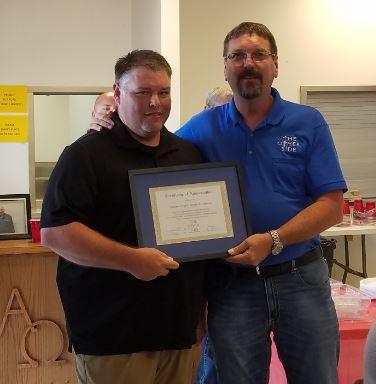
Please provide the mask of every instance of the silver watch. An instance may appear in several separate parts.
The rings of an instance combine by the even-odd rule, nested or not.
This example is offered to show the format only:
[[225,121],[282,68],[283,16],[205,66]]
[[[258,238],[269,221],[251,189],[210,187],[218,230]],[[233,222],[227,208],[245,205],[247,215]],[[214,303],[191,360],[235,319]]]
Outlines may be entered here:
[[278,255],[283,249],[283,245],[277,231],[276,230],[272,230],[268,232],[271,235],[273,243],[271,252],[273,256],[274,255]]

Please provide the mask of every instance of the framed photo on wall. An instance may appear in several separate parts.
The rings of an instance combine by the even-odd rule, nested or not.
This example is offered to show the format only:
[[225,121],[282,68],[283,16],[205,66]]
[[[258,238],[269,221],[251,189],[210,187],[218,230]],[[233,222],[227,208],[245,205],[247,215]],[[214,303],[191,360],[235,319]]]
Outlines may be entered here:
[[30,195],[26,194],[14,194],[10,195],[0,195],[0,240],[19,239],[25,239],[30,238],[30,222],[31,214]]

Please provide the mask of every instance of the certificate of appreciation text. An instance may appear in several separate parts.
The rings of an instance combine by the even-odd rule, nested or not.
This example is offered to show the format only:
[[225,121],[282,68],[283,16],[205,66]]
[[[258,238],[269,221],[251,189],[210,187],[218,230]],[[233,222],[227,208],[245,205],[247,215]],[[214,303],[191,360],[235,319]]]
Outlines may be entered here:
[[210,182],[149,188],[149,192],[156,240],[157,245],[161,245],[230,237],[234,236],[229,204],[225,181]]

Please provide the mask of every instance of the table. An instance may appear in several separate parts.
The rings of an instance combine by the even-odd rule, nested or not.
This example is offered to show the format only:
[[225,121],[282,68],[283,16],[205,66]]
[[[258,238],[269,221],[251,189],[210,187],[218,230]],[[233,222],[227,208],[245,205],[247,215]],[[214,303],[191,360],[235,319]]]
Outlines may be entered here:
[[338,366],[339,384],[353,384],[358,380],[363,379],[364,373],[364,355],[366,339],[370,329],[376,320],[376,300],[371,303],[368,315],[364,316],[361,320],[339,320],[340,340],[340,357]]
[[[345,264],[344,264],[335,259],[332,262],[344,270],[342,279],[342,283],[345,283],[347,278],[348,273],[361,277],[366,278],[368,277],[367,272],[367,260],[366,245],[365,236],[368,235],[376,234],[376,225],[349,225],[351,226],[336,227],[332,227],[328,229],[321,233],[322,236],[332,237],[339,236],[344,236],[345,246]],[[357,271],[350,267],[350,258],[348,240],[347,236],[353,236],[357,235],[361,236],[362,267],[362,271]]]
[[[365,342],[369,331],[376,319],[376,301],[372,301],[369,312],[362,320],[339,320],[340,342],[340,354],[338,366],[338,374],[339,384],[353,384],[358,380],[363,378],[363,369]],[[272,353],[269,384],[287,384],[287,380],[281,363],[278,358],[276,347],[273,340],[272,347]]]

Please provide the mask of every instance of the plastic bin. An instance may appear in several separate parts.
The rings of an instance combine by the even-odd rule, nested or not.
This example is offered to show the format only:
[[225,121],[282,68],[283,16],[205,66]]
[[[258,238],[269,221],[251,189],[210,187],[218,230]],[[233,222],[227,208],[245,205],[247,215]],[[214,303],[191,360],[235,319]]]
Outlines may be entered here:
[[371,303],[371,298],[356,288],[346,284],[338,284],[332,283],[333,279],[331,282],[331,292],[332,298],[336,308],[337,314],[339,320],[361,320],[367,317]]

